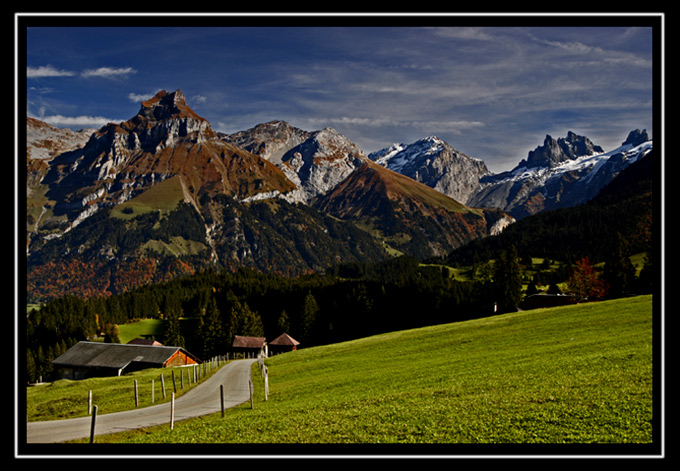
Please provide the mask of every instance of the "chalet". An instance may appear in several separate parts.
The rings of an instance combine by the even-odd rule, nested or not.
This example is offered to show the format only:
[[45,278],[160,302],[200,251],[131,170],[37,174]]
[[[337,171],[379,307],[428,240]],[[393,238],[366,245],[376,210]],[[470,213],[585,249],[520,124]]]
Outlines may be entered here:
[[269,342],[269,349],[272,354],[277,353],[281,353],[287,351],[294,351],[300,343],[285,332],[275,339]]
[[180,347],[127,344],[117,344],[82,341],[72,347],[63,354],[51,362],[60,372],[61,378],[74,379],[81,379],[96,376],[118,376],[133,371],[149,368],[160,368],[198,364],[201,360]]
[[258,337],[240,336],[236,335],[232,345],[232,351],[236,353],[242,353],[248,356],[254,357],[260,354],[266,357],[268,354],[267,343],[265,337]]

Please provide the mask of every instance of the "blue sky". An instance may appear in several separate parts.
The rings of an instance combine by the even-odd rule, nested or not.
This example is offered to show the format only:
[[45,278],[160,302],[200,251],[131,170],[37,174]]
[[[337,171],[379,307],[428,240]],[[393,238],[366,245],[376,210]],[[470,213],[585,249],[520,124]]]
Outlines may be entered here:
[[352,21],[334,21],[340,26],[295,26],[285,17],[247,27],[229,17],[229,27],[216,22],[176,22],[178,26],[124,26],[109,18],[101,25],[80,21],[76,28],[59,23],[26,27],[26,113],[61,127],[84,128],[127,120],[136,114],[142,101],[160,90],[183,90],[190,106],[220,132],[236,132],[273,119],[284,120],[309,132],[332,126],[369,153],[397,142],[407,143],[434,134],[468,155],[483,159],[494,173],[511,169],[548,135],[562,138],[570,130],[587,136],[607,150],[617,147],[632,129],[646,129],[653,137],[653,29],[624,17],[591,26],[570,26],[565,20],[554,26],[525,26],[511,18],[488,28],[468,19],[453,27],[439,17],[430,25],[426,20],[416,26],[395,26],[403,17],[378,22],[375,28]]

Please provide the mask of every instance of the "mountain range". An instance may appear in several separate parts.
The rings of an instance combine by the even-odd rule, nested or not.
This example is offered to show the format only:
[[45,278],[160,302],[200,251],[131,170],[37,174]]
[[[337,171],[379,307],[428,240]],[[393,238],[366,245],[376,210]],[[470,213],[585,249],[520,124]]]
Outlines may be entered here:
[[163,91],[143,103],[137,115],[122,123],[111,123],[97,130],[73,131],[55,128],[32,118],[27,120],[27,269],[29,298],[35,301],[66,293],[106,294],[212,267],[234,270],[243,267],[291,275],[322,271],[333,264],[355,261],[377,261],[403,253],[420,258],[441,257],[472,240],[497,234],[516,220],[554,208],[574,205],[593,197],[622,170],[652,149],[645,131],[633,131],[617,150],[606,152],[582,136],[569,132],[566,138],[549,137],[512,171],[492,175],[482,160],[469,157],[433,135],[409,145],[399,144],[369,155],[331,127],[312,132],[298,129],[283,121],[271,121],[231,135],[217,132],[190,108],[182,91]]

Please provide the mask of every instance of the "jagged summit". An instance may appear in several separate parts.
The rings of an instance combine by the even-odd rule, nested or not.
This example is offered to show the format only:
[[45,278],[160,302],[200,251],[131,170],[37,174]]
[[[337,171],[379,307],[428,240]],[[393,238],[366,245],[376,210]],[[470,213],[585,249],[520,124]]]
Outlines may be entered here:
[[641,130],[638,129],[631,131],[628,135],[626,139],[622,144],[622,146],[629,146],[636,147],[650,140],[646,129]]
[[142,117],[150,121],[162,121],[167,119],[188,118],[206,121],[199,116],[187,105],[186,97],[180,88],[174,92],[168,92],[164,90],[158,92],[155,96],[148,100],[142,102],[140,111],[137,116]]
[[576,158],[605,152],[602,148],[592,143],[588,137],[580,136],[569,130],[566,138],[561,138],[555,139],[549,135],[546,135],[543,145],[538,147],[534,150],[529,152],[527,159],[522,161],[519,166],[524,166],[533,168],[538,167],[554,167],[568,161],[578,159]]

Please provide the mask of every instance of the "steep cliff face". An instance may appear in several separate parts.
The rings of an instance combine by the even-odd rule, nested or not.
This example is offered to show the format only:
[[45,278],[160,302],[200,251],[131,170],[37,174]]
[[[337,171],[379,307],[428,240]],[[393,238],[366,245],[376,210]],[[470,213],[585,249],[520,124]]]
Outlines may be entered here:
[[54,213],[66,215],[71,224],[78,223],[102,207],[115,205],[128,200],[145,191],[156,183],[178,175],[185,191],[185,200],[193,202],[204,193],[212,194],[221,193],[240,199],[250,198],[262,193],[279,195],[297,189],[276,166],[257,156],[221,140],[206,120],[200,117],[187,106],[183,93],[179,90],[173,93],[160,92],[153,98],[143,103],[137,115],[130,120],[117,124],[111,123],[93,133],[85,146],[77,152],[59,156],[54,160],[50,173],[44,180],[51,187],[48,196],[55,201]]
[[348,176],[367,159],[363,153],[355,144],[332,128],[325,128],[319,131],[312,133],[308,139],[291,149],[282,156],[281,168],[291,181],[295,183],[298,189],[298,200],[307,203],[314,197],[327,193]]

